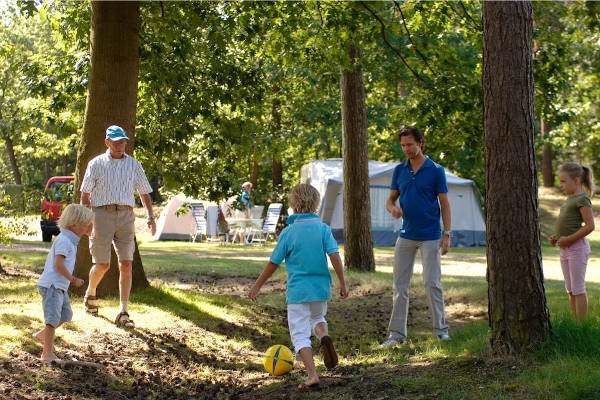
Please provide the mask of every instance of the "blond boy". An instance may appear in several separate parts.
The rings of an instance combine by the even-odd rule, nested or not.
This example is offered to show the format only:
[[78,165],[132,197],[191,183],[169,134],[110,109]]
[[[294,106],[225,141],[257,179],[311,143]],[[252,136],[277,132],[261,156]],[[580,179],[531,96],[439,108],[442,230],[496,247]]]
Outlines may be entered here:
[[337,243],[333,237],[329,226],[321,222],[315,213],[320,201],[319,193],[313,186],[300,184],[294,187],[289,197],[289,204],[295,213],[287,219],[288,226],[283,230],[268,263],[249,293],[250,300],[256,301],[259,290],[285,259],[287,270],[287,301],[288,324],[291,338],[295,351],[304,364],[308,377],[297,389],[301,390],[317,386],[320,382],[314,363],[311,345],[311,330],[320,341],[325,366],[330,369],[337,365],[338,359],[331,339],[328,334],[328,327],[325,317],[327,310],[327,301],[331,299],[332,281],[327,262],[326,253],[329,257],[340,283],[340,295],[343,299],[348,295],[345,283],[342,263],[339,255]]
[[43,306],[45,327],[32,335],[43,344],[43,351],[40,359],[44,362],[60,361],[54,351],[54,337],[56,328],[65,322],[71,321],[72,315],[68,290],[70,284],[80,287],[85,281],[72,275],[74,269],[77,252],[77,246],[81,236],[85,234],[90,236],[93,226],[94,215],[92,211],[82,205],[70,204],[64,210],[58,222],[61,232],[56,238],[48,254],[43,272],[40,277],[38,284]]

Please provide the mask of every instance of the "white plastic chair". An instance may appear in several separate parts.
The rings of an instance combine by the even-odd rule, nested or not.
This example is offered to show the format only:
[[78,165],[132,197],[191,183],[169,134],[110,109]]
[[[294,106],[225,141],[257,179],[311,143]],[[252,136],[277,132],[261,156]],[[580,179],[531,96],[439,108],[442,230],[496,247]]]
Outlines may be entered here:
[[262,230],[254,232],[250,241],[252,243],[259,243],[264,246],[270,235],[274,236],[275,240],[279,239],[278,238],[276,231],[279,219],[283,205],[280,203],[271,203],[268,208],[266,217],[264,221]]
[[192,242],[195,242],[198,235],[200,235],[200,242],[202,239],[202,235],[206,235],[206,219],[204,205],[200,202],[191,202],[190,206],[194,223],[194,229],[191,235],[192,239]]

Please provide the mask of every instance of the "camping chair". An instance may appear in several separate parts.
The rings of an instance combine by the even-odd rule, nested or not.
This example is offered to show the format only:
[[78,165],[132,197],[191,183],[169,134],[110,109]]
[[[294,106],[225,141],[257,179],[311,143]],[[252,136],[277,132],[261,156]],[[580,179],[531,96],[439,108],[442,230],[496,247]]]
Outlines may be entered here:
[[190,205],[191,210],[194,221],[194,230],[191,235],[192,239],[192,242],[195,242],[199,233],[202,241],[202,235],[207,235],[206,234],[206,220],[204,207],[201,202],[191,202]]
[[279,219],[283,205],[280,203],[271,203],[268,208],[265,220],[263,226],[262,230],[254,232],[250,241],[250,243],[259,243],[263,245],[265,244],[269,236],[273,235],[277,241],[277,237],[276,230]]

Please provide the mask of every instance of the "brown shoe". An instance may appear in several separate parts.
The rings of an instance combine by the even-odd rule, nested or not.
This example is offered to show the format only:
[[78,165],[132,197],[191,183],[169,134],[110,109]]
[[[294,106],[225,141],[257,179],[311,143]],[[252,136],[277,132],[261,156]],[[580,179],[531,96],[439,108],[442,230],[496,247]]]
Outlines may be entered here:
[[86,313],[91,314],[97,316],[98,314],[98,300],[96,296],[86,295],[84,298],[84,306]]
[[120,312],[117,316],[115,320],[115,324],[118,326],[126,328],[135,328],[135,324],[134,321],[129,318],[129,314],[126,312]]
[[335,367],[338,363],[338,357],[334,348],[332,340],[329,336],[323,336],[321,339],[321,350],[323,358],[324,363],[327,369],[331,369]]

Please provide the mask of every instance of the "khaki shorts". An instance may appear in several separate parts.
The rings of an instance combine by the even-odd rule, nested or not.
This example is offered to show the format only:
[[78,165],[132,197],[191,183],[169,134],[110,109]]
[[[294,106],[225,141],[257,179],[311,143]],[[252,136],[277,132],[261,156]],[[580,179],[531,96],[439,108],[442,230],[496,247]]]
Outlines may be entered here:
[[126,261],[132,261],[135,247],[135,216],[131,207],[110,205],[111,206],[94,207],[93,210],[95,215],[94,222],[94,233],[90,240],[90,252],[94,263],[101,264],[110,264],[111,247],[113,243],[119,262]]

